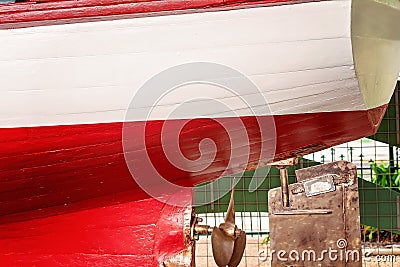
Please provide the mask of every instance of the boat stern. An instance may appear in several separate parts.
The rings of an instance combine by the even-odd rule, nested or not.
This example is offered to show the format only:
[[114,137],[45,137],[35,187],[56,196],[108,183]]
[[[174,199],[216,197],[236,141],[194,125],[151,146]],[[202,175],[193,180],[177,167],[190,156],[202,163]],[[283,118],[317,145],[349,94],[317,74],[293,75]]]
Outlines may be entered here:
[[[360,89],[364,99],[365,106],[369,110],[381,107],[385,105],[389,102],[394,90],[399,75],[400,67],[400,27],[398,27],[400,20],[400,0],[352,0],[352,17],[351,28],[353,55],[356,73],[358,80]],[[377,123],[379,126],[380,119]]]

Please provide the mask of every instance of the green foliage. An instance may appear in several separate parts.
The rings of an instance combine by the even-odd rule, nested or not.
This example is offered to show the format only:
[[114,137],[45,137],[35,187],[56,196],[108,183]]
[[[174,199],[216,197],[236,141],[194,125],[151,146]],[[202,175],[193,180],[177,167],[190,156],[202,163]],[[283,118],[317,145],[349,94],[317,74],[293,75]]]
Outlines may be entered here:
[[379,231],[379,229],[375,227],[365,225],[363,226],[362,227],[362,233],[364,241],[365,239],[366,241],[367,237],[369,242],[373,242],[376,238],[377,235]]
[[395,234],[388,231],[381,230],[375,227],[365,225],[361,225],[362,239],[363,241],[374,242],[389,242],[391,243],[400,241],[400,235]]
[[270,241],[270,234],[267,234],[262,243],[260,244],[263,245],[268,245]]
[[391,170],[390,165],[387,165],[384,163],[379,164],[371,161],[370,165],[373,172],[372,178],[372,182],[383,187],[389,187],[394,190],[400,192],[400,177],[399,172],[400,171],[396,170],[391,173]]

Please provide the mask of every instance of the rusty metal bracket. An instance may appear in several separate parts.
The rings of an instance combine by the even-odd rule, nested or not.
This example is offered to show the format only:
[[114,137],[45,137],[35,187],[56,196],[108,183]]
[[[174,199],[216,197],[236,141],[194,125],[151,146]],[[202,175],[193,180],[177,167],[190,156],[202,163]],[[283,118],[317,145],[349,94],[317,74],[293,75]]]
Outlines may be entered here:
[[287,159],[278,161],[267,164],[269,166],[280,168],[284,167],[288,167],[296,165],[298,162],[298,158],[289,158]]
[[284,207],[290,207],[289,191],[289,187],[288,174],[287,168],[293,166],[297,164],[298,160],[297,158],[290,158],[283,160],[279,161],[268,164],[270,166],[277,167],[280,171],[280,176],[282,195],[282,202]]

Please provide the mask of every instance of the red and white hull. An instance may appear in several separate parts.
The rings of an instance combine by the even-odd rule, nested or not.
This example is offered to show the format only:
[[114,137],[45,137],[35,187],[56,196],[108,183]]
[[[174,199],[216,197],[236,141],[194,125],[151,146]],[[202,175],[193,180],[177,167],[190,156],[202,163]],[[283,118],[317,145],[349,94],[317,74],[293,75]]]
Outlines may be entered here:
[[[280,0],[238,4],[235,0],[225,4],[196,1],[192,3],[160,1],[137,3],[120,11],[117,4],[97,9],[84,8],[78,21],[74,12],[50,2],[51,10],[28,11],[26,6],[13,13],[0,6],[0,10],[4,15],[0,20],[0,73],[2,85],[0,89],[0,203],[1,259],[11,263],[19,262],[26,247],[15,241],[13,234],[27,227],[19,221],[32,220],[42,226],[32,228],[32,234],[41,236],[34,243],[50,241],[41,234],[41,227],[55,220],[62,225],[68,224],[70,216],[94,212],[102,207],[107,210],[126,205],[149,198],[132,178],[132,165],[139,173],[146,173],[148,165],[141,165],[140,157],[144,149],[159,174],[168,181],[188,187],[280,159],[308,153],[372,134],[376,131],[389,101],[400,69],[400,33],[363,27],[373,20],[387,28],[385,19],[399,16],[399,6],[395,0],[392,7],[370,0],[304,1]],[[268,106],[243,107],[242,95],[253,95],[252,90],[238,95],[208,84],[190,84],[183,89],[166,92],[152,107],[150,116],[139,115],[146,106],[130,106],[132,100],[147,81],[164,70],[190,62],[209,62],[234,69],[246,76],[258,87]],[[178,136],[180,152],[193,162],[194,168],[205,163],[196,159],[213,154],[212,161],[199,171],[188,171],[171,163],[164,152]],[[134,137],[144,135],[146,147],[140,142],[130,141],[128,148],[123,145],[123,131]],[[93,245],[95,234],[87,238],[90,248],[82,246],[82,251],[67,252],[93,254],[101,245]],[[232,138],[220,122],[234,130],[245,130],[248,139]],[[189,113],[172,113],[186,100],[196,100]],[[211,109],[215,100],[229,107],[229,113]],[[246,160],[232,159],[232,142],[240,155],[246,154]],[[47,245],[40,244],[43,255],[56,253]],[[275,126],[261,134],[260,123]],[[203,139],[212,139],[213,145],[198,146]],[[115,255],[122,253],[121,248],[113,248],[106,252]],[[153,260],[141,262],[143,267],[155,265]],[[122,254],[135,254],[139,249],[131,248]],[[171,128],[163,133],[166,120]],[[126,237],[125,242],[135,242],[133,237]],[[134,118],[127,116],[129,112],[137,114]],[[264,157],[264,150],[273,157]],[[379,16],[368,16],[376,11]]]

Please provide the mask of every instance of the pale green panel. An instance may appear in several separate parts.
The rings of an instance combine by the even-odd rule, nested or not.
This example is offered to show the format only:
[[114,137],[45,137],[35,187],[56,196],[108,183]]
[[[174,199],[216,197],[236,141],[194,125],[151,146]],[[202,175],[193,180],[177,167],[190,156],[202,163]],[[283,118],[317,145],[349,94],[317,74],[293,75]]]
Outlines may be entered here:
[[359,81],[360,89],[362,91],[365,103],[367,108],[373,108],[389,102],[399,74],[400,68],[400,1],[396,0],[387,0],[383,1],[373,0],[353,0],[352,13],[352,36],[353,54],[357,76]]

